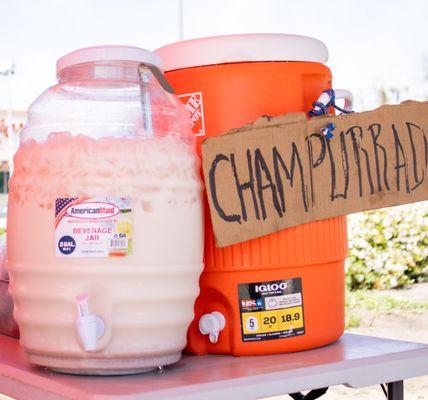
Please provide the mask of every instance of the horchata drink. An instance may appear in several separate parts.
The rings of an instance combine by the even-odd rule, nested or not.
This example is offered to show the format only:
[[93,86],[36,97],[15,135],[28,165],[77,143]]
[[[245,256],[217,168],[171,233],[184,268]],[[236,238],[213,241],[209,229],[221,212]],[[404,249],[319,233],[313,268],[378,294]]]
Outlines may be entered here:
[[30,108],[28,122],[21,135],[21,143],[14,160],[14,171],[10,183],[7,238],[8,267],[11,278],[10,290],[15,304],[14,315],[20,329],[21,341],[32,363],[71,373],[98,374],[120,374],[148,370],[178,361],[186,342],[186,332],[193,315],[193,304],[198,292],[198,279],[202,269],[203,247],[202,188],[194,139],[185,109],[168,88],[160,70],[160,61],[153,53],[133,47],[106,46],[79,50],[60,59],[57,64],[59,83],[42,94]]

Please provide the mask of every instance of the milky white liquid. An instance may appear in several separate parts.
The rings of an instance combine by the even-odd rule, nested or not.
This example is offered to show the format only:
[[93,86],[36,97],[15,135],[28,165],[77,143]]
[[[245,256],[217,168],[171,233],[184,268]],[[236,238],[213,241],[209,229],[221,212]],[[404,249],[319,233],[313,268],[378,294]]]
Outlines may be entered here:
[[[74,137],[67,133],[54,133],[43,143],[30,140],[22,144],[15,157],[15,170],[11,179],[8,212],[8,268],[11,275],[10,289],[15,303],[14,315],[20,328],[21,342],[33,362],[68,371],[98,373],[103,373],[139,370],[176,361],[185,345],[187,328],[193,317],[193,304],[198,292],[198,279],[202,268],[203,246],[203,225],[199,165],[192,146],[172,137],[118,138],[93,139],[82,135]],[[124,257],[86,258],[63,258],[55,256],[54,203],[56,198],[85,196],[131,197],[132,203],[132,255]],[[89,293],[89,310],[104,319],[105,333],[99,340],[97,352],[85,352],[79,342],[75,323],[77,315],[75,297],[85,291]]]

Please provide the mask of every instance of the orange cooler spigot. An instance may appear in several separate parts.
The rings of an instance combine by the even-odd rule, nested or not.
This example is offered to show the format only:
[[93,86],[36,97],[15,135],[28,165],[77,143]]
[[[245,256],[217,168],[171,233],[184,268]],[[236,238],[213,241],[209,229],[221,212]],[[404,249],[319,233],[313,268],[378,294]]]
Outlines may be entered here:
[[[342,335],[344,328],[344,262],[347,252],[346,217],[337,217],[298,226],[259,238],[222,248],[216,248],[207,201],[205,197],[205,268],[200,280],[200,294],[195,304],[195,317],[189,329],[187,351],[198,354],[215,353],[239,355],[265,354],[304,350],[333,342]],[[208,137],[219,135],[253,121],[262,115],[274,116],[290,112],[308,111],[321,93],[332,86],[331,71],[323,64],[328,56],[326,46],[318,40],[302,36],[279,34],[249,34],[213,37],[186,41],[168,45],[156,50],[165,62],[166,77],[191,114],[194,132],[198,138],[198,152],[202,140]]]

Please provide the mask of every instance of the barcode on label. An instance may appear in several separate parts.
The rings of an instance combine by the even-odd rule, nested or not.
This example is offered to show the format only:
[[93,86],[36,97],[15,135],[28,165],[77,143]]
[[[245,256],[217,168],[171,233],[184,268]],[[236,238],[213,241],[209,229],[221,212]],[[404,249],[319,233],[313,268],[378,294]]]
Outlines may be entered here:
[[110,248],[117,249],[123,249],[128,247],[128,239],[124,238],[120,238],[122,239],[111,239],[110,242]]

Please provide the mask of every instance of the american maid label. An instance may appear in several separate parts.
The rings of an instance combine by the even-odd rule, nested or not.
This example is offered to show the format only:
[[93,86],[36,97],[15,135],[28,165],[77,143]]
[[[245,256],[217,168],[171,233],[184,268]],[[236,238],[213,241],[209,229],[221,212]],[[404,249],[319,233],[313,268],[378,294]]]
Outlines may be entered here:
[[127,197],[114,197],[76,198],[57,198],[55,202],[55,253],[57,257],[103,257],[126,256],[131,254],[132,244],[132,216],[131,199]]
[[93,219],[114,217],[116,215],[120,213],[120,209],[116,205],[108,203],[100,202],[86,202],[84,203],[73,205],[67,207],[65,214],[67,216],[85,219]]

